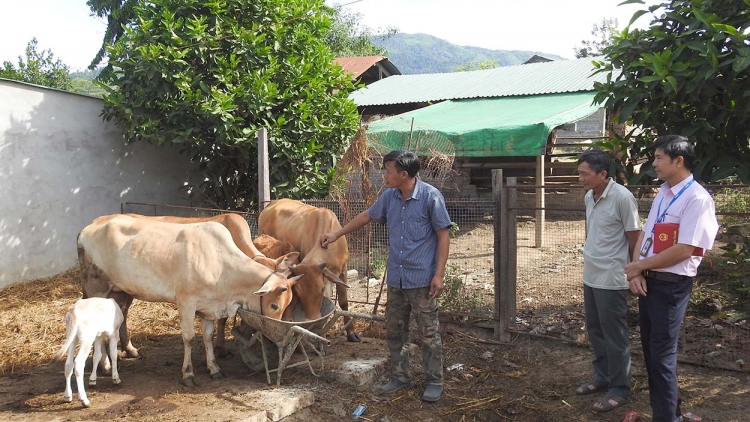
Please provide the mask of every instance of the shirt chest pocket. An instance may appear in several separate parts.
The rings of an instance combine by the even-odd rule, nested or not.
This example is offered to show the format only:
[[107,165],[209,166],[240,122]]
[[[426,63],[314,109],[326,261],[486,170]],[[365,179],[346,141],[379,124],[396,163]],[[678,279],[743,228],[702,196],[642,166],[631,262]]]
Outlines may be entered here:
[[622,223],[618,215],[609,213],[603,213],[598,216],[596,227],[589,228],[589,230],[593,229],[595,233],[589,233],[594,235],[599,246],[603,246],[611,241],[610,236],[616,233],[620,235],[623,234]]
[[411,238],[416,241],[422,240],[428,237],[432,231],[432,227],[429,219],[425,216],[420,216],[406,222],[407,226],[406,231]]
[[679,224],[680,222],[680,218],[679,216],[671,215],[667,215],[669,214],[665,215],[664,220],[663,222],[666,223]]

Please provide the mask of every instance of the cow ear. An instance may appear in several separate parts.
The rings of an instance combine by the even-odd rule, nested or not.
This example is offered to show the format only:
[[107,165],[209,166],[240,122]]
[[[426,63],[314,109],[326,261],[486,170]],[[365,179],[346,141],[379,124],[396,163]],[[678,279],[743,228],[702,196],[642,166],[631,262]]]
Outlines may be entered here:
[[262,288],[254,292],[255,295],[259,296],[263,296],[269,293],[270,291],[270,289],[268,287],[264,286]]
[[291,268],[290,267],[295,265],[298,261],[299,256],[299,252],[291,252],[283,256],[276,259],[276,265],[277,263],[276,270],[279,272],[283,272]]
[[339,284],[347,288],[349,288],[349,286],[344,282],[336,275],[331,271],[326,268],[323,268],[323,274],[325,278],[334,283]]

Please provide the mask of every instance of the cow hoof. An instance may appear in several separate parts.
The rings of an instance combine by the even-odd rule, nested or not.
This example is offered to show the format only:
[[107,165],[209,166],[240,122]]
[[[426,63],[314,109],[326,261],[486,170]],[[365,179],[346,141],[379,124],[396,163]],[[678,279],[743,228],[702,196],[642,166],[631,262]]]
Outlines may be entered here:
[[125,350],[125,357],[131,359],[137,359],[141,357],[137,349],[133,348],[131,348]]
[[220,371],[214,374],[211,374],[212,379],[222,379],[226,378],[224,374]]
[[96,386],[96,380],[89,380],[89,386],[93,387]]
[[118,378],[113,378],[113,382],[116,386],[117,385],[121,384],[121,380]]
[[88,400],[84,401],[82,401],[83,406],[86,408],[90,408],[91,406],[90,401]]
[[358,334],[354,333],[349,333],[351,334],[347,334],[347,341],[350,342],[360,342],[361,340],[361,339]]
[[183,378],[182,381],[183,385],[187,387],[196,387],[196,385],[194,377],[191,377],[187,378]]
[[73,401],[73,399],[72,395],[70,396],[68,396],[64,395],[64,400],[69,403]]

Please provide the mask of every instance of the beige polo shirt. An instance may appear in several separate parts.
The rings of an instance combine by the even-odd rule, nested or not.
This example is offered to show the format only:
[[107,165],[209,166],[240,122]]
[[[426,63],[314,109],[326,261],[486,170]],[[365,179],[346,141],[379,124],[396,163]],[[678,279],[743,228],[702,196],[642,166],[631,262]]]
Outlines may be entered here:
[[593,200],[593,190],[589,190],[585,196],[587,236],[583,252],[584,258],[583,281],[585,285],[595,288],[611,290],[621,290],[628,289],[628,284],[624,268],[629,261],[628,240],[625,231],[638,231],[642,228],[639,217],[636,200],[630,191],[610,178],[607,186],[598,201]]

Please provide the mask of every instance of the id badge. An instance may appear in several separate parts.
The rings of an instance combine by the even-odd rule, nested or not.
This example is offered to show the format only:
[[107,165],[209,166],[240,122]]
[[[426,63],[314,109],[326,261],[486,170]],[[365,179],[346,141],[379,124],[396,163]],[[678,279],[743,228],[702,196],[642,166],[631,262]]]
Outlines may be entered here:
[[645,257],[650,249],[652,245],[653,241],[651,237],[648,237],[644,242],[641,249],[640,254],[643,257]]

